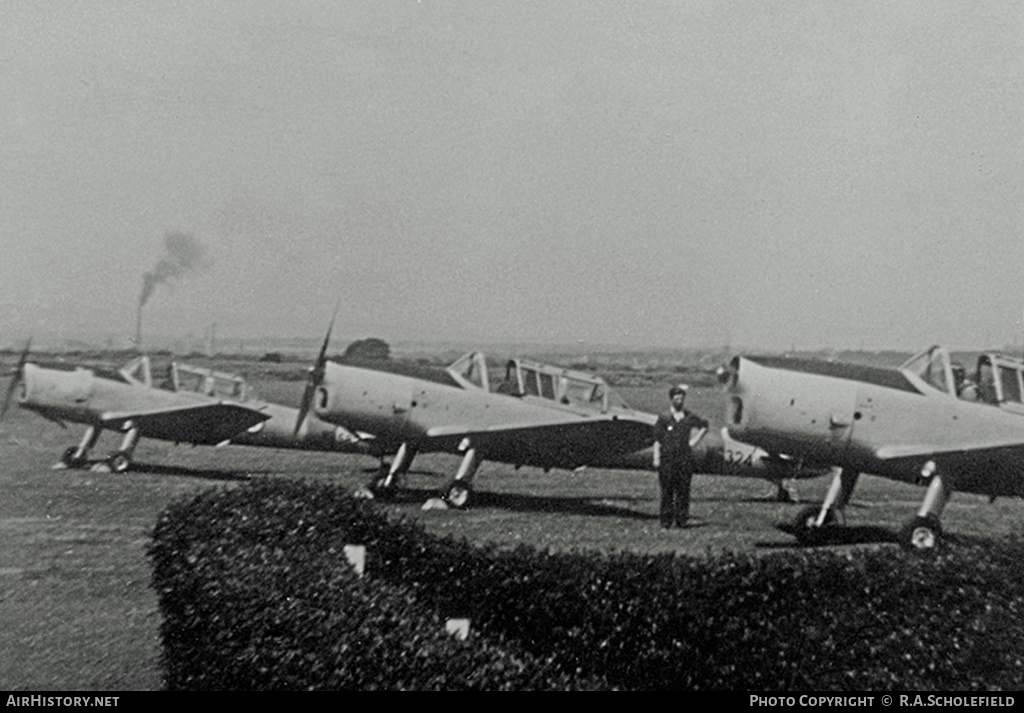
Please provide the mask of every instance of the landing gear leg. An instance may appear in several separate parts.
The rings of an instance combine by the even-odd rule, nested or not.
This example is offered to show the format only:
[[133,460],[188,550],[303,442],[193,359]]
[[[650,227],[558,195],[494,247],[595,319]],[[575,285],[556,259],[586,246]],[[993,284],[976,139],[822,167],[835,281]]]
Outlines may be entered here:
[[462,461],[454,479],[446,488],[443,497],[450,506],[461,509],[467,506],[471,496],[471,481],[482,461],[475,447],[469,447],[466,451]]
[[133,453],[139,439],[139,429],[130,424],[118,451],[111,453],[107,461],[110,471],[119,473],[127,471],[131,464]]
[[368,488],[377,498],[386,499],[392,496],[399,488],[399,478],[408,472],[417,451],[405,441],[400,446],[387,473],[383,473],[383,466],[380,474],[371,481]]
[[835,526],[837,522],[837,513],[841,514],[850,500],[860,472],[841,469],[836,469],[829,489],[821,506],[811,506],[801,511],[794,523],[794,531],[798,541],[804,544],[812,544],[821,540],[822,528],[828,526]]
[[921,550],[931,550],[938,546],[941,536],[940,514],[952,493],[948,480],[936,472],[931,478],[924,499],[917,515],[901,529],[899,540],[902,546],[908,549]]
[[67,448],[62,455],[61,460],[54,468],[81,468],[85,466],[89,452],[96,444],[101,433],[100,429],[94,426],[91,426],[87,428],[79,445]]
[[774,481],[777,489],[776,491],[775,498],[776,502],[787,503],[792,503],[797,501],[797,499],[794,488],[783,479],[780,478]]

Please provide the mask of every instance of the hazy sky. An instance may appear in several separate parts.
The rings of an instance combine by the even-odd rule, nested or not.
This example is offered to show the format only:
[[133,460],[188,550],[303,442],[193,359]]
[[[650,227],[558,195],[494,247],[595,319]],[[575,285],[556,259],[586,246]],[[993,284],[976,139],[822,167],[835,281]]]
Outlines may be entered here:
[[37,334],[111,333],[130,340],[145,276],[164,260],[168,240],[192,238],[200,253],[178,274],[155,286],[144,308],[145,329],[170,335],[202,332],[213,322],[224,336],[320,336],[338,300],[337,343],[373,335],[390,340],[535,341],[698,346],[919,348],[935,342],[962,349],[1024,340],[1024,6],[1015,1],[627,2],[490,0],[150,1],[0,2],[0,346]]

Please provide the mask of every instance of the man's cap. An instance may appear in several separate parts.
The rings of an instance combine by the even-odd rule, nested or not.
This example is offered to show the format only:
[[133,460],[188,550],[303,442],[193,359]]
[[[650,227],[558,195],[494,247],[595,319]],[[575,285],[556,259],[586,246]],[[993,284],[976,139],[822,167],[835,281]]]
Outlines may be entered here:
[[680,383],[672,386],[669,391],[669,396],[671,398],[678,394],[686,394],[689,389],[688,385],[684,383]]

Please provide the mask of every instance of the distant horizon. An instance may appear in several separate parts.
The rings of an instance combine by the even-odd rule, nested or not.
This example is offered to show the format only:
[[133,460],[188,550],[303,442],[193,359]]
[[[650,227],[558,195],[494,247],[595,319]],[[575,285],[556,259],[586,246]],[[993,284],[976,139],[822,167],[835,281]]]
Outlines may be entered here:
[[[554,354],[569,356],[644,355],[656,356],[755,353],[798,353],[814,354],[847,353],[912,355],[933,345],[925,343],[916,349],[895,347],[871,348],[860,346],[796,345],[783,349],[754,345],[723,344],[691,345],[639,345],[578,341],[494,340],[476,341],[445,339],[428,339],[392,340],[371,333],[355,337],[334,333],[327,354],[341,354],[351,342],[373,338],[385,341],[395,355],[412,357],[425,354],[436,356],[449,352],[479,351],[509,355]],[[212,348],[208,336],[193,334],[178,335],[155,334],[144,337],[146,351],[185,354],[231,355],[235,354],[256,355],[278,352],[296,359],[315,354],[322,342],[322,337],[282,336],[216,336]],[[124,352],[136,349],[134,340],[119,333],[90,332],[82,331],[74,334],[46,333],[31,335],[33,352],[101,351]],[[995,352],[1013,354],[1024,352],[1020,344],[969,346],[939,344],[952,353]],[[0,351],[20,353],[27,338],[0,340]]]

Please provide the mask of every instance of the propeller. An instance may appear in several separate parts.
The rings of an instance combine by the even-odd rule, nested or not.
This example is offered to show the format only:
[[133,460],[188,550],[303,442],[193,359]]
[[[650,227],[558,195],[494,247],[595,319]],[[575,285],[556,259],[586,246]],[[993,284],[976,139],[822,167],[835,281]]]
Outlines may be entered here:
[[21,353],[18,362],[4,398],[2,408],[0,408],[0,421],[5,417],[8,410],[14,393],[18,385],[23,379],[24,367],[26,363],[29,352],[32,339],[30,337]]
[[322,384],[326,368],[326,354],[338,309],[337,303],[327,331],[327,332],[314,365],[309,370],[309,375],[303,395],[294,430],[293,436],[297,436],[309,412],[314,395],[318,387]]

